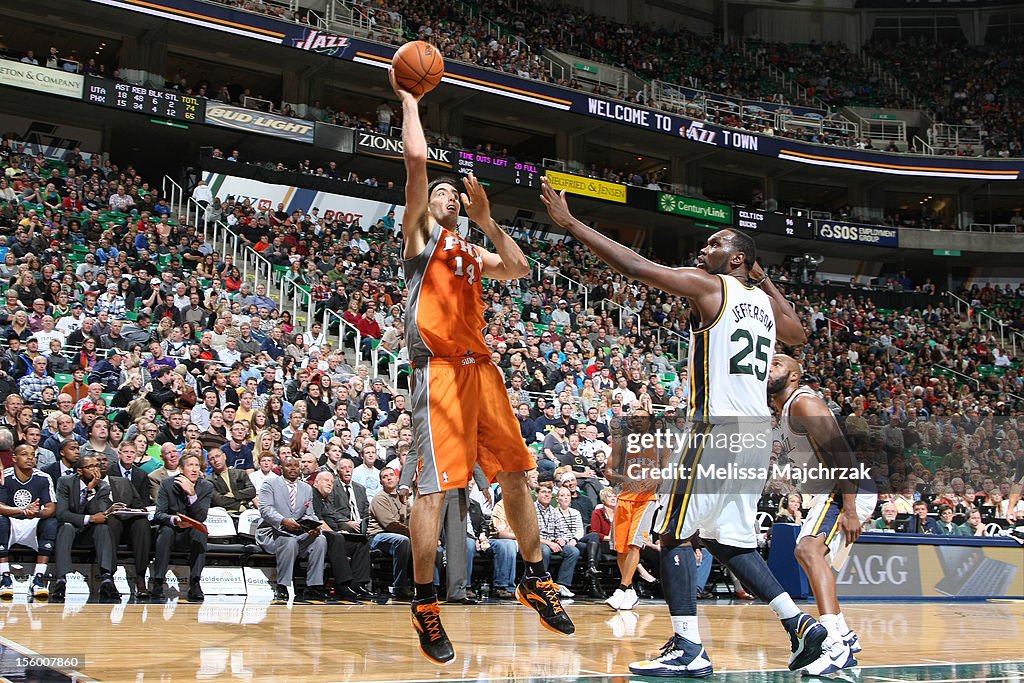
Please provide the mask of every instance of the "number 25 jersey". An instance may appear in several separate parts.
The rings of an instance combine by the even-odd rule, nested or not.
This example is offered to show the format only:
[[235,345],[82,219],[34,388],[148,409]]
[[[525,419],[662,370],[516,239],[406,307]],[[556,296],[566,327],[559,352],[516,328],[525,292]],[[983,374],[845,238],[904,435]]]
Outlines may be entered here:
[[482,281],[483,262],[480,250],[452,232],[435,223],[423,252],[404,262],[404,270],[409,296],[406,315],[406,341],[410,359],[429,357],[455,357],[471,355],[489,355],[490,351],[484,343],[483,334],[485,327]]
[[770,412],[767,402],[767,377],[776,342],[776,324],[770,298],[761,289],[744,285],[733,275],[718,275],[722,282],[722,306],[716,318],[691,329],[689,352],[689,396],[688,417],[695,422],[716,422],[718,418],[750,417],[769,418]]

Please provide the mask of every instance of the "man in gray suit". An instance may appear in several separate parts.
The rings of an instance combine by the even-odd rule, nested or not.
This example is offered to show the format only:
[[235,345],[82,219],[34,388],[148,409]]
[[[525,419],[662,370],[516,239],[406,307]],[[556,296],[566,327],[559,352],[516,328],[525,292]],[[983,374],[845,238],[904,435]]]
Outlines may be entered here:
[[[151,598],[146,583],[146,571],[148,567],[152,542],[152,534],[149,519],[143,515],[123,517],[116,514],[108,517],[107,524],[115,547],[125,535],[131,540],[129,544],[133,551],[136,588],[135,595],[138,600]],[[150,503],[133,484],[130,478],[114,475],[106,454],[98,454],[97,459],[100,470],[100,475],[110,486],[111,500],[131,509],[138,510],[146,507]],[[133,441],[123,441],[118,448],[120,460],[133,462],[136,454],[136,449]],[[148,494],[148,481],[143,473],[142,477],[146,485],[143,490]]]
[[261,520],[256,531],[256,542],[267,552],[275,555],[277,566],[277,581],[275,587],[274,603],[285,603],[289,600],[288,588],[291,584],[295,560],[300,556],[307,556],[307,569],[305,602],[326,602],[323,586],[324,565],[327,543],[321,532],[323,524],[315,514],[312,504],[312,487],[300,478],[300,460],[294,456],[286,455],[281,458],[282,476],[264,481],[258,495]]
[[92,456],[80,456],[75,466],[76,474],[60,477],[57,482],[56,493],[57,500],[56,517],[60,526],[56,541],[55,555],[57,579],[50,593],[50,600],[60,602],[66,597],[66,576],[71,568],[71,552],[73,547],[94,547],[101,574],[99,596],[104,599],[119,600],[121,596],[115,587],[112,574],[115,567],[115,546],[107,522],[107,515],[125,506],[112,503],[110,486],[102,480],[97,459]]
[[158,491],[154,523],[161,527],[158,533],[152,574],[153,578],[152,598],[157,601],[164,597],[163,588],[172,549],[189,549],[190,576],[187,597],[189,601],[199,602],[205,600],[200,585],[201,574],[204,569],[208,538],[207,532],[197,529],[190,520],[205,524],[212,499],[213,485],[201,476],[200,458],[193,454],[182,458],[179,464],[180,474],[162,479]]

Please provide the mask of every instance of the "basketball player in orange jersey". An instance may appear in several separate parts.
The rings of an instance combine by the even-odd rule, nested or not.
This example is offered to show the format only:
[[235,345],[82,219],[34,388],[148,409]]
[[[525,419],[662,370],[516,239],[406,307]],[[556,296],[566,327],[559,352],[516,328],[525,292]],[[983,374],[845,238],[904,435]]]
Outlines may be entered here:
[[[416,596],[412,604],[412,618],[424,656],[440,665],[455,659],[454,649],[441,623],[433,576],[444,490],[466,488],[477,462],[489,480],[500,482],[507,515],[527,568],[516,594],[520,601],[538,612],[545,627],[568,636],[576,629],[559,601],[559,588],[543,568],[537,517],[524,474],[536,464],[524,442],[510,404],[501,372],[489,360],[490,351],[483,340],[484,316],[482,277],[510,280],[526,276],[530,269],[524,253],[491,217],[488,196],[472,174],[462,181],[466,192],[461,194],[454,178],[440,178],[428,183],[426,163],[428,150],[418,111],[418,97],[400,88],[391,73],[391,84],[402,103],[404,156],[407,175],[405,213],[402,226],[404,271],[409,292],[406,319],[406,339],[413,370],[410,385],[415,445],[419,452],[418,495],[412,508],[410,523]],[[496,247],[496,254],[466,241],[456,233],[460,205]]]
[[643,448],[639,440],[644,434],[651,434],[650,413],[639,407],[626,419],[627,427],[615,438],[604,476],[613,484],[621,486],[615,513],[612,536],[621,578],[621,584],[605,602],[614,610],[631,610],[640,602],[633,585],[633,578],[639,563],[641,550],[650,541],[655,512],[657,508],[656,493],[658,482],[651,477],[652,470],[668,465],[668,448],[661,454],[657,448]]

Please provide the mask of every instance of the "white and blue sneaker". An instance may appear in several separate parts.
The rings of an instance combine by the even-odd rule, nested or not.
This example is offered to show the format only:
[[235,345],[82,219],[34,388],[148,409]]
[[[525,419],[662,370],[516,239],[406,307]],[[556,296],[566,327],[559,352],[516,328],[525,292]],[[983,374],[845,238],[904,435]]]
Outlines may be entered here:
[[823,645],[828,636],[828,630],[807,613],[802,613],[798,616],[783,620],[783,624],[789,633],[791,642],[791,654],[788,666],[789,670],[794,671],[800,670],[819,659],[823,652]]
[[702,678],[713,674],[713,668],[708,655],[702,644],[695,643],[675,634],[662,648],[660,655],[653,659],[630,663],[629,668],[633,674],[646,676]]
[[0,599],[7,600],[13,599],[14,595],[14,585],[12,576],[10,572],[4,572],[0,578]]
[[857,634],[851,630],[842,635],[842,641],[849,648],[852,653],[858,653],[862,651],[862,648]]
[[48,584],[45,577],[41,573],[36,573],[32,581],[30,589],[32,598],[40,600],[46,600],[49,596]]
[[821,654],[818,658],[800,669],[801,673],[813,676],[828,676],[836,673],[843,669],[856,667],[858,663],[848,647],[841,641],[829,637],[822,646]]

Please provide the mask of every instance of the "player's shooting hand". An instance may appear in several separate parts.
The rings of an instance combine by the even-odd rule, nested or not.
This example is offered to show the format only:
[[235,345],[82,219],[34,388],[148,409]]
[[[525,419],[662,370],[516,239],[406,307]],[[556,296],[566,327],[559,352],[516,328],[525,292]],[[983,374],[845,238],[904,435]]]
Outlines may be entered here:
[[843,510],[840,520],[840,525],[845,535],[847,546],[852,544],[860,537],[862,530],[862,525],[857,515],[856,510]]
[[401,88],[396,81],[393,68],[389,68],[389,80],[395,93],[403,102],[410,101],[419,103],[418,102],[423,95],[418,96],[414,95],[408,91]]
[[471,173],[462,179],[466,191],[460,195],[463,206],[471,220],[486,232],[491,226],[490,204],[486,192],[473,173]]
[[541,190],[542,188],[541,200],[546,207],[550,217],[557,224],[566,228],[570,227],[574,218],[569,210],[566,199],[564,190],[559,193],[552,186],[546,176],[541,177]]

